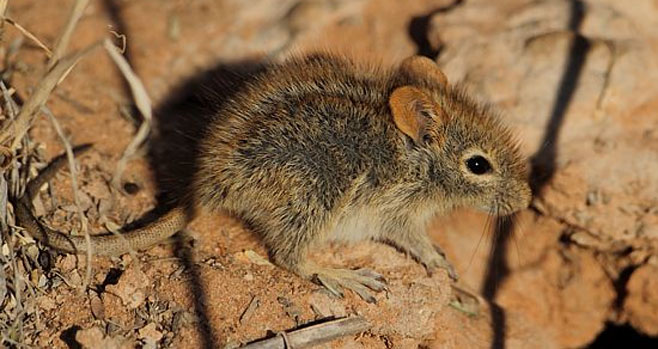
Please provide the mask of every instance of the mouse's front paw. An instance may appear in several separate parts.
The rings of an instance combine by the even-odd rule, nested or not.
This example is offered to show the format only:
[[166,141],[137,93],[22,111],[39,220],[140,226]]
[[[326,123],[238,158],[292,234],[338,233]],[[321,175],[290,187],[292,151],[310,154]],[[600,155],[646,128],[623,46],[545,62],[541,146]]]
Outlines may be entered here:
[[427,268],[428,274],[432,275],[435,270],[439,269],[445,269],[448,273],[449,277],[454,280],[458,280],[458,276],[456,271],[452,264],[442,255],[437,253],[429,259],[420,261]]
[[315,280],[336,296],[343,297],[342,289],[345,288],[351,290],[357,294],[368,303],[375,303],[376,299],[370,294],[369,289],[378,292],[387,289],[383,276],[369,269],[360,269],[356,270],[324,268],[313,273]]

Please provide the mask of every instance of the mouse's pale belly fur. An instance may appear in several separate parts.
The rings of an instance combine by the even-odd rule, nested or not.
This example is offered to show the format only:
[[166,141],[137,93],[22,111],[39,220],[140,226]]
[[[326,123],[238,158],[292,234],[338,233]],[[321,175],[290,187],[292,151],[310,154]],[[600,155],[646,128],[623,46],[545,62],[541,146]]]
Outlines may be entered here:
[[[365,206],[361,208],[347,209],[328,232],[325,239],[327,241],[345,242],[347,243],[365,240],[385,240],[386,236],[383,233],[386,229],[389,222],[386,218],[390,214],[378,208]],[[411,225],[423,230],[428,226],[432,219],[438,215],[439,209],[434,205],[429,205],[409,213],[407,219],[413,221]]]
[[370,208],[363,208],[349,212],[346,212],[329,232],[326,237],[327,241],[348,242],[355,242],[363,240],[372,239],[376,240],[380,238],[382,230],[381,226],[383,221],[380,214],[376,209]]

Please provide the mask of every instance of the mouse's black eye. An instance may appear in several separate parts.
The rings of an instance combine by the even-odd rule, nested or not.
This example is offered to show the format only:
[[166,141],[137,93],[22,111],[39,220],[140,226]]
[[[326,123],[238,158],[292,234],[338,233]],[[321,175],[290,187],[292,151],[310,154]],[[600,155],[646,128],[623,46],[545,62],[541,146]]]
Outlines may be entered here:
[[423,117],[428,118],[432,118],[432,114],[427,110],[421,110],[420,112]]
[[473,174],[480,175],[490,172],[492,168],[490,164],[483,156],[475,155],[466,160],[466,164],[468,168]]
[[424,134],[422,138],[422,139],[424,143],[424,144],[428,144],[432,141],[432,137],[428,134]]

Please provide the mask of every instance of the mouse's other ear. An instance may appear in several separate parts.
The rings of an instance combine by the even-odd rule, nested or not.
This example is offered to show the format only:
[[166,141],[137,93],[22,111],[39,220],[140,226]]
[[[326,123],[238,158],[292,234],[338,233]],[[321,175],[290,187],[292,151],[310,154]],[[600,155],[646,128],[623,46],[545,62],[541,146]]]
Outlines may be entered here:
[[434,61],[424,56],[411,56],[402,61],[399,68],[399,72],[414,80],[418,80],[429,79],[438,82],[442,85],[446,86],[448,85],[448,81],[445,75]]
[[422,91],[416,87],[408,86],[403,86],[394,90],[389,99],[389,103],[395,124],[399,130],[411,138],[417,145],[427,141],[429,134],[428,129],[433,124],[435,125],[442,122],[440,110],[438,106]]

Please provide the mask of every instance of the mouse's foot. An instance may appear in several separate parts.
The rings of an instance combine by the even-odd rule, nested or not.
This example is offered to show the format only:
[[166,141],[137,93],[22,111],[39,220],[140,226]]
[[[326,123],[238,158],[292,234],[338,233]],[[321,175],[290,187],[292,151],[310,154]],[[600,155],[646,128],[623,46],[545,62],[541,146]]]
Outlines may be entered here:
[[475,291],[465,284],[453,283],[452,286],[454,293],[453,292],[455,299],[449,304],[458,310],[466,314],[471,316],[476,315],[480,312],[481,306],[487,302]]
[[387,289],[384,277],[378,273],[368,269],[359,269],[355,270],[343,269],[321,268],[313,272],[314,278],[329,291],[336,296],[343,297],[343,288],[351,290],[357,294],[365,301],[371,303],[375,303],[376,299],[370,294],[369,289],[378,292]]
[[418,229],[414,229],[404,228],[404,224],[398,222],[391,225],[392,230],[385,234],[382,239],[385,242],[391,244],[413,256],[415,260],[424,265],[429,275],[432,275],[436,270],[441,269],[446,270],[450,278],[454,280],[459,279],[456,270],[446,258],[445,255],[438,246],[433,245],[431,241],[425,233],[420,233]]
[[437,253],[432,254],[426,258],[419,260],[426,268],[429,274],[432,275],[433,272],[438,269],[442,269],[446,270],[450,278],[454,280],[458,280],[458,276],[456,270],[452,265],[444,256],[444,255],[437,251]]

